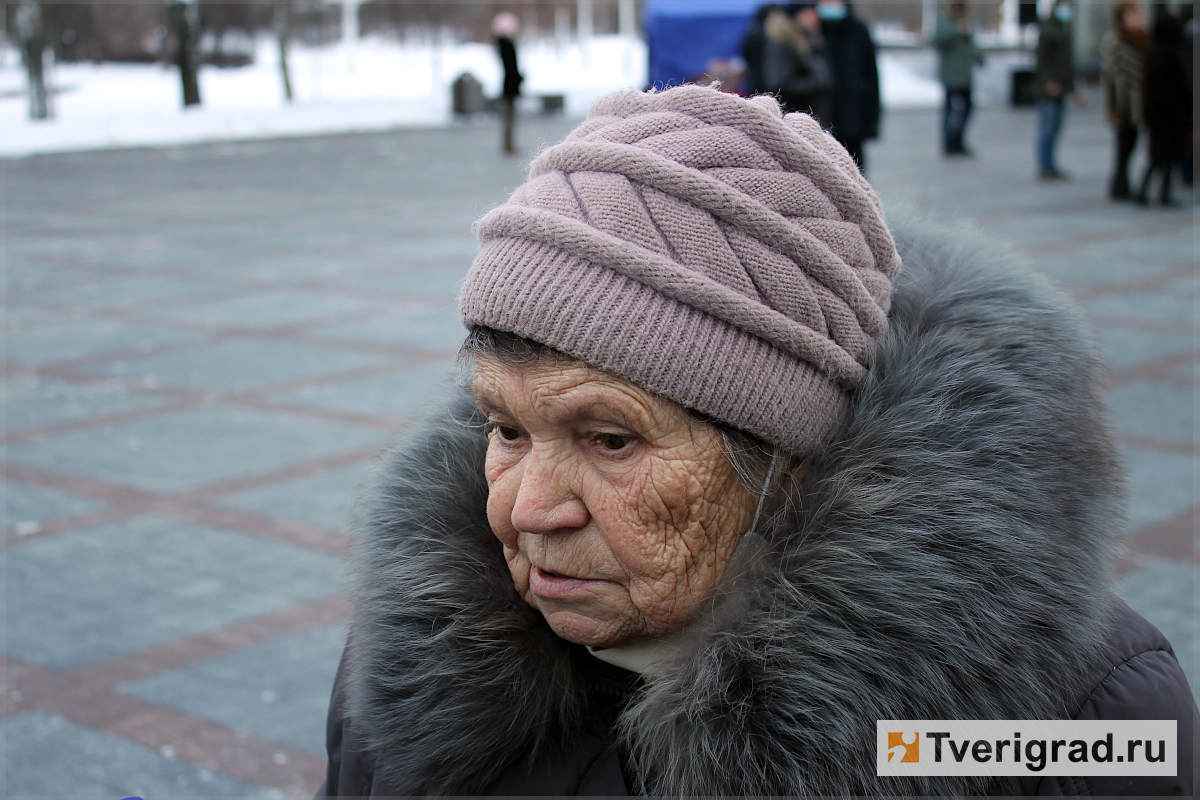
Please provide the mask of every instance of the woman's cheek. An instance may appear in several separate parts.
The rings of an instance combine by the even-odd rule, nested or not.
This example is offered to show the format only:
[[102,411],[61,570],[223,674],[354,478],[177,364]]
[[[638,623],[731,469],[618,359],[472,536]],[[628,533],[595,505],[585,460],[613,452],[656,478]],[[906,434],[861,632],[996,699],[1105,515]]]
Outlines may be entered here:
[[493,446],[489,448],[485,462],[485,475],[489,489],[487,504],[487,518],[492,531],[507,549],[516,547],[517,533],[511,524],[512,514],[520,484],[518,472],[510,455],[500,452]]

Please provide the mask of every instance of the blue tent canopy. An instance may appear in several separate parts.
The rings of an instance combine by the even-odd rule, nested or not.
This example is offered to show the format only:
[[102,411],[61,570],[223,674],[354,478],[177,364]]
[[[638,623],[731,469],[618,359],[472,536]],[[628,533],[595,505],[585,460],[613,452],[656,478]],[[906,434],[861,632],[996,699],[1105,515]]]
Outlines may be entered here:
[[740,54],[741,41],[756,10],[766,0],[647,0],[643,7],[643,19],[649,57],[649,84],[658,87],[680,84],[704,72],[709,61],[714,58],[731,58]]

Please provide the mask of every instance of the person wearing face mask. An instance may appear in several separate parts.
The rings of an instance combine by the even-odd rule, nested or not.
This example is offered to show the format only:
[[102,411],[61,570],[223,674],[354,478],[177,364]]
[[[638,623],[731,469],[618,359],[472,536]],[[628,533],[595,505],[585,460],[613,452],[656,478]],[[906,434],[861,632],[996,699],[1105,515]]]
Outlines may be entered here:
[[805,112],[824,122],[830,118],[832,77],[820,28],[820,21],[813,3],[794,3],[771,12],[765,22],[766,41],[763,52],[763,90],[776,96],[784,110]]
[[[529,795],[866,797],[1119,794],[1192,796],[1196,710],[1183,672],[1162,635],[1110,593],[1111,551],[1122,526],[1119,470],[1097,391],[1103,372],[1072,301],[997,246],[924,223],[891,219],[846,150],[807,113],[784,113],[772,95],[744,98],[688,84],[659,92],[621,91],[599,98],[578,128],[531,162],[528,180],[477,223],[480,247],[461,288],[463,385],[405,433],[378,466],[357,514],[353,616],[329,711],[325,797]],[[1147,778],[1076,776],[879,776],[877,720],[1129,719],[1176,721],[1178,774]]]
[[847,150],[865,173],[866,167],[864,143],[878,137],[881,114],[880,86],[875,46],[867,26],[854,15],[852,7],[841,0],[822,0],[816,6],[833,76],[832,112],[830,118],[822,121],[834,136]]
[[[1037,102],[1038,121],[1036,154],[1039,178],[1043,180],[1063,180],[1068,176],[1058,168],[1056,153],[1066,111],[1066,101],[1075,91],[1075,75],[1072,22],[1075,8],[1069,0],[1055,0],[1051,14],[1040,21],[1040,30],[1036,54],[1036,62],[1033,88]],[[1076,95],[1077,102],[1082,102],[1082,95]]]

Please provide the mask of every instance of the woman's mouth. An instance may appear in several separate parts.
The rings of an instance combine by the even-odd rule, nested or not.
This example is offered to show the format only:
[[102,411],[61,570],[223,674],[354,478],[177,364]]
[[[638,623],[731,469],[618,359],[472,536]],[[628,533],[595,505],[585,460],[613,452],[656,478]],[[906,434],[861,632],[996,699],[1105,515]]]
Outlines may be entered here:
[[530,589],[537,596],[548,599],[569,599],[589,592],[592,586],[599,582],[595,580],[575,577],[532,566],[530,572]]

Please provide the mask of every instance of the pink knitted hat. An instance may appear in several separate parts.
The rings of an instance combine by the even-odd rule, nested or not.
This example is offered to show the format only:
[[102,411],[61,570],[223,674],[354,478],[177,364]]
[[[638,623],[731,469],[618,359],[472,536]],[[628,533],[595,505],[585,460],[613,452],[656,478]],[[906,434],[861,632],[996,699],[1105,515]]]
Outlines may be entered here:
[[459,299],[461,320],[530,338],[802,456],[813,454],[836,433],[848,406],[848,393],[864,378],[867,349],[886,329],[891,289],[901,264],[877,198],[845,150],[807,114],[783,114],[769,95],[746,99],[693,85],[656,93],[620,91],[596,100],[587,118],[564,141],[547,149],[532,163],[529,180],[477,224],[481,245]]

